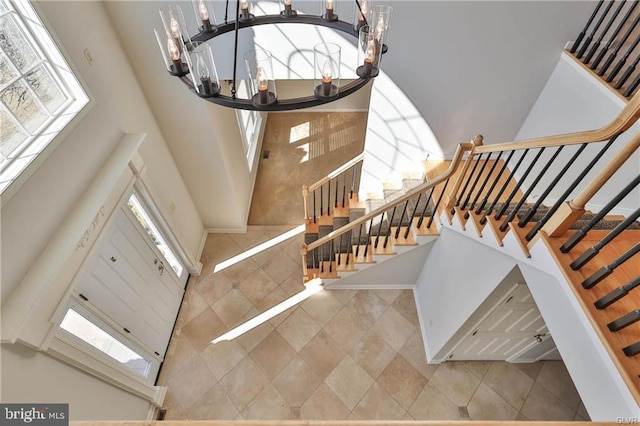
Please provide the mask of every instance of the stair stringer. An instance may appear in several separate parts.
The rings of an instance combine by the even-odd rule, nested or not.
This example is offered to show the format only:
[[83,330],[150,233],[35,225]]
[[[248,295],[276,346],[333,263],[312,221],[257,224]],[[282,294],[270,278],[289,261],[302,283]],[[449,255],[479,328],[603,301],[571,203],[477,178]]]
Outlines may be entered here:
[[[640,418],[640,408],[633,395],[582,307],[570,284],[566,279],[543,240],[539,239],[530,248],[531,257],[527,258],[512,232],[507,233],[503,240],[503,246],[498,245],[495,237],[492,242],[486,235],[493,232],[489,229],[485,230],[483,237],[479,237],[472,226],[463,231],[459,226],[451,225],[445,219],[441,226],[467,238],[475,241],[512,259],[514,265],[519,267],[536,302],[590,416],[593,421],[614,421],[621,418]],[[426,343],[428,336],[423,336]],[[441,236],[445,237],[446,230]]]
[[415,287],[415,279],[402,279],[393,281],[391,277],[399,271],[415,271],[415,278],[430,250],[432,243],[438,238],[437,234],[432,236],[422,236],[417,239],[419,245],[413,246],[398,246],[394,247],[395,254],[390,255],[374,254],[373,258],[376,263],[356,263],[357,271],[339,271],[339,279],[322,278],[326,289],[388,289],[411,288]]

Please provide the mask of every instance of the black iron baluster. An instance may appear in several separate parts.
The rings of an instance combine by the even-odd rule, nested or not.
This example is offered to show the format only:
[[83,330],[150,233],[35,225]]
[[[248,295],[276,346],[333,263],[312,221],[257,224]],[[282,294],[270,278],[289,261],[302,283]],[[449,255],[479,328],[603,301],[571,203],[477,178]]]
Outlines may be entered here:
[[639,0],[634,0],[625,15],[622,19],[607,43],[600,52],[590,67],[591,70],[595,70],[598,66],[606,54],[608,50],[612,45],[615,41],[619,33],[624,26],[628,21],[630,16],[637,5]]
[[337,208],[338,206],[338,201],[339,183],[339,179],[340,175],[337,175],[335,181],[335,193],[334,208]]
[[331,214],[331,180],[328,180],[327,185],[328,185],[327,194],[327,215],[330,216]]
[[[470,188],[468,193],[462,206],[462,210],[465,210],[477,185],[479,181],[481,176],[485,169],[489,159],[492,153],[488,153],[487,159],[483,160],[482,159],[482,154],[480,154],[478,162],[479,161],[483,161],[483,163],[479,171],[479,172]],[[469,208],[472,209],[473,207]]]
[[317,216],[316,197],[316,190],[314,190],[313,193],[313,222],[316,223]]
[[640,175],[639,175],[631,182],[608,203],[583,227],[575,232],[560,248],[561,253],[567,253],[586,236],[589,231],[605,216],[640,183]]
[[[482,154],[481,154],[477,157],[471,172],[468,176],[461,192],[455,204],[455,206],[459,206],[472,178],[474,175],[478,165],[482,156]],[[471,158],[467,158],[467,161],[471,161]],[[452,209],[451,213],[453,214],[454,210]]]
[[609,56],[602,67],[598,72],[598,76],[604,76],[609,67],[613,62],[619,52],[635,29],[637,25],[640,21],[640,15],[638,15],[623,37],[617,44],[617,45],[613,51]]
[[[570,159],[564,166],[558,174],[554,179],[547,187],[536,201],[532,207],[530,208],[519,222],[518,225],[520,227],[524,227],[531,219],[535,214],[540,206],[544,201],[548,195],[558,183],[585,148],[588,144],[584,143],[578,149]],[[527,242],[531,239],[527,236]]]
[[320,188],[320,216],[323,216],[324,209],[323,208],[323,189],[324,185],[321,185]]
[[[583,61],[584,64],[588,64],[591,59],[599,47],[606,34],[609,30],[611,26],[612,26],[618,15],[624,6],[626,2],[621,1],[617,9],[615,10],[613,15],[603,30],[598,39],[593,45],[587,55]],[[611,5],[613,4],[613,0],[610,4]]]
[[607,15],[609,11],[613,5],[614,1],[608,2],[608,4],[592,31],[590,35],[586,38],[584,43],[578,54],[575,56],[579,59],[582,57],[590,44],[597,31]]
[[342,246],[344,233],[339,236],[339,242],[337,258],[337,264],[339,265],[341,264],[341,260]]
[[343,178],[343,190],[342,201],[342,205],[343,209],[345,207],[346,197],[346,187],[347,173],[346,171],[342,174]]
[[[516,183],[515,186],[502,207],[496,214],[494,217],[495,220],[499,220],[505,213],[520,188],[535,165],[542,154],[546,148],[542,147],[538,152],[525,171],[525,172]],[[517,208],[513,210],[517,212]]]
[[592,288],[612,273],[618,267],[623,264],[628,260],[635,255],[640,252],[640,242],[639,242],[626,252],[622,255],[617,258],[609,264],[600,268],[593,274],[588,278],[582,282],[583,288],[588,289]]
[[[498,174],[492,183],[483,200],[476,210],[475,213],[479,215],[481,213],[489,199],[490,196],[493,191],[498,183],[504,171],[507,167],[510,160],[515,152],[512,150],[503,164]],[[499,160],[496,160],[496,164],[497,162]]]
[[632,96],[633,92],[637,89],[640,84],[640,75],[638,75],[633,81],[631,84],[623,94],[623,96],[628,97]]
[[640,33],[636,38],[631,46],[625,53],[622,58],[616,65],[606,80],[608,83],[612,82],[619,72],[623,67],[625,65],[626,61],[630,56],[640,42]]
[[359,227],[358,236],[356,244],[356,249],[355,256],[357,257],[359,253],[359,247],[361,243],[362,229],[363,224],[360,224]]
[[[478,200],[485,188],[497,165],[504,151],[500,151],[497,157],[494,161],[491,167],[479,189],[470,206],[469,210],[473,210],[475,207]],[[485,161],[488,162],[491,156],[490,152],[489,155]]]
[[[518,169],[529,151],[529,149],[525,149],[522,155],[517,162],[515,166],[511,171],[508,177],[503,184],[492,203],[481,220],[480,219],[480,223],[484,225],[487,221],[487,217],[491,215],[494,209],[500,198],[506,189],[513,178],[514,174]],[[503,211],[503,214],[507,207],[508,209],[508,204],[505,204],[502,209]],[[508,160],[507,162],[504,164],[508,164]]]
[[[390,239],[392,225],[396,210],[397,206],[395,206],[392,211],[392,214],[390,219],[389,220],[388,228],[385,237],[385,241],[383,245],[383,248],[385,248],[385,250]],[[377,249],[377,242],[375,246]]]
[[[427,224],[427,226],[428,230],[431,226],[433,222],[434,218],[437,213],[437,210],[442,199],[445,193],[446,188],[450,180],[451,179],[447,179],[444,184],[442,191],[439,195],[434,207],[431,215]],[[422,218],[419,222],[418,227],[420,227]]]
[[629,357],[633,356],[639,353],[640,353],[640,342],[638,342],[623,348],[623,350],[624,354]]
[[570,53],[574,53],[581,42],[585,35],[587,30],[596,16],[598,12],[604,1],[605,0],[599,0],[599,1],[594,11],[588,20],[587,23],[572,46],[571,45]]
[[[417,198],[413,210],[410,215],[409,218],[410,224],[404,234],[404,235],[405,240],[408,236],[410,229],[410,228],[413,223],[414,218],[420,201],[423,194],[424,193],[420,193]],[[433,191],[433,188],[431,188],[431,191]],[[427,207],[428,205],[428,200],[427,202]],[[425,205],[425,209],[427,208]]]
[[[420,228],[424,219],[426,212],[427,211],[432,198],[433,192],[435,188],[436,187],[432,187],[429,193],[429,195],[426,202],[424,207],[419,217],[418,223],[417,224],[417,228]],[[435,212],[435,209],[432,213],[432,216]]]
[[635,211],[622,222],[619,224],[601,240],[586,251],[570,265],[573,270],[578,270],[601,251],[600,250],[623,231],[640,216],[640,208]]
[[607,325],[608,329],[612,332],[617,332],[630,325],[631,325],[640,320],[640,309],[636,309],[608,324]]
[[580,183],[591,170],[617,138],[617,135],[606,144],[590,162],[581,172],[578,176],[559,198],[556,202],[543,217],[543,218],[539,220],[530,232],[526,236],[527,241],[530,241],[535,235],[548,221]]
[[320,274],[324,272],[324,245],[323,243],[320,247],[319,269],[319,272]]
[[352,235],[353,231],[351,229],[348,233],[347,242],[346,265],[348,266],[350,261],[350,254],[352,250]]
[[[519,201],[514,209],[513,209],[500,227],[500,229],[503,233],[508,227],[508,223],[515,219],[518,212],[522,206],[529,197],[539,182],[546,173],[549,168],[553,163],[562,150],[565,145],[560,145],[557,149],[549,161],[547,161],[543,168],[538,174],[525,193]],[[545,148],[542,148],[534,161],[535,162]],[[525,179],[528,173],[525,173],[525,176],[521,177],[521,181]],[[530,165],[530,170],[532,167]]]
[[631,75],[632,75],[635,70],[639,62],[640,64],[640,55],[638,55],[632,64],[625,72],[618,82],[615,86],[615,89],[620,89]]
[[365,246],[364,257],[366,259],[368,251],[369,246],[371,242],[371,230],[373,226],[373,220],[374,218],[372,217],[370,222],[369,229],[367,233],[367,241]]
[[334,243],[335,242],[331,241],[329,243],[329,273],[332,273],[333,271],[333,267],[335,262]]
[[[404,204],[404,208],[402,209],[402,213],[400,219],[399,224],[395,233],[395,236],[396,240],[399,236],[399,235],[405,215],[407,208],[409,200],[406,200]],[[407,230],[409,230],[412,222],[410,221],[408,227],[407,225]]]
[[598,309],[604,309],[619,300],[626,296],[629,292],[640,285],[640,277],[637,278],[626,284],[615,289],[594,303],[595,307]]

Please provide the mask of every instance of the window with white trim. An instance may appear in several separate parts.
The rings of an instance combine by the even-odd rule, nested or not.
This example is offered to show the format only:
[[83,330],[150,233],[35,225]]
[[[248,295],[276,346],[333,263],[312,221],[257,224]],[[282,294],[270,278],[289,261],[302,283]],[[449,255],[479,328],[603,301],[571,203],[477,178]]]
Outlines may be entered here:
[[[237,119],[250,172],[252,170],[263,118],[262,113],[257,111],[237,109],[236,112]],[[239,82],[238,87],[238,95],[241,97],[249,97],[249,88],[250,80],[244,80]]]
[[0,194],[42,153],[49,144],[82,109],[89,101],[88,97],[33,8],[27,0],[0,0]]

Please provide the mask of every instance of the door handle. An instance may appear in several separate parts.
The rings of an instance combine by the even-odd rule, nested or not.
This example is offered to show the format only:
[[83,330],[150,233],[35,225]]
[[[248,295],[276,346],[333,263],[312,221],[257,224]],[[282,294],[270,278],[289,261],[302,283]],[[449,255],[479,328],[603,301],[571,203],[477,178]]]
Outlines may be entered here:
[[546,336],[546,334],[537,334],[533,336],[535,340],[539,343],[540,343],[544,340],[542,338]]

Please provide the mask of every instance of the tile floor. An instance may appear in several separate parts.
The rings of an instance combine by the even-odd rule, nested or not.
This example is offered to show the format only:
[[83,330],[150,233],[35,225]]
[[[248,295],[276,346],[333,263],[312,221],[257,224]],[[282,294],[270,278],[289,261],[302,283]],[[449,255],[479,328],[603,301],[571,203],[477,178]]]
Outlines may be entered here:
[[278,235],[283,231],[252,230],[245,234],[211,234],[207,240],[202,260],[204,267],[202,276],[191,279],[158,383],[169,387],[165,403],[168,419],[200,420],[211,419],[393,419],[552,420],[583,420],[589,417],[562,362],[552,361],[516,365],[503,362],[449,362],[438,365],[427,365],[412,290],[325,290],[232,341],[210,344],[211,340],[237,325],[302,290],[300,246],[302,235],[290,239],[216,273],[212,271],[216,264]]

